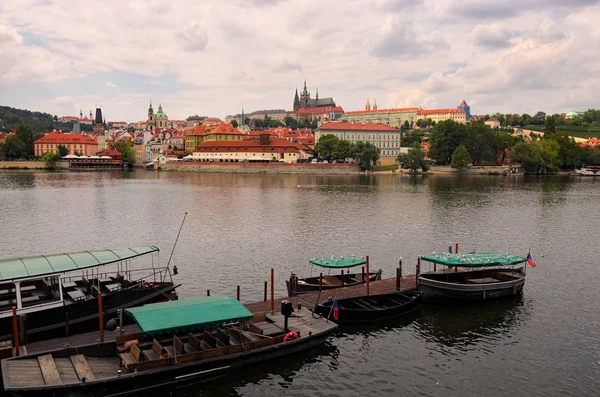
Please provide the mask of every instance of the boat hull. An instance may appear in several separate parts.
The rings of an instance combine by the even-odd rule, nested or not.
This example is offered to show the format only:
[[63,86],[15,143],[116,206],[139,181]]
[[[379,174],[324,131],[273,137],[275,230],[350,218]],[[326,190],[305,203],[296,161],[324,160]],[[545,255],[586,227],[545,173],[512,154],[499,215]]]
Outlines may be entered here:
[[[83,383],[30,388],[16,387],[5,387],[5,391],[11,395],[18,396],[83,396],[87,397],[126,396],[130,393],[148,391],[153,390],[158,387],[169,386],[192,382],[200,382],[238,371],[247,366],[293,354],[321,345],[336,328],[332,327],[327,330],[315,333],[308,337],[297,339],[245,352],[212,358],[139,372],[125,374],[120,377],[92,383]],[[115,342],[102,344],[98,349],[116,350]],[[2,367],[3,375],[6,380],[7,368],[6,360],[2,360]],[[74,353],[65,351],[65,355]]]
[[[23,344],[66,335],[66,321],[69,321],[69,335],[93,330],[98,328],[98,305],[95,299],[73,302],[67,302],[62,306],[40,310],[26,314],[25,321],[20,325],[25,327],[28,340],[20,342]],[[169,281],[152,285],[144,285],[103,294],[103,305],[105,309],[105,314],[109,316],[116,316],[117,309],[138,306],[165,300],[177,287]],[[7,340],[12,338],[12,317],[0,318],[0,340]]]
[[512,272],[513,278],[509,280],[498,280],[498,282],[493,282],[478,284],[468,284],[458,280],[458,278],[467,274],[473,275],[473,272],[468,272],[450,273],[450,279],[446,281],[438,274],[430,274],[420,275],[418,279],[418,289],[423,292],[423,300],[456,300],[477,301],[486,300],[516,295],[522,292],[525,281],[525,275],[521,270]]
[[422,295],[420,291],[413,290],[400,293],[395,293],[365,297],[349,298],[338,300],[338,319],[335,321],[332,311],[333,302],[331,301],[320,304],[315,308],[315,312],[340,324],[349,324],[381,321],[395,318],[410,313],[419,307],[421,303]]
[[[296,278],[292,287],[291,280],[286,280],[286,284],[288,292],[288,296],[293,296],[300,294],[325,290],[330,290],[365,283],[362,279],[362,273],[344,274],[344,283],[341,282],[341,275],[334,275],[325,277],[321,286],[320,281],[320,277],[311,277],[302,279]],[[371,282],[381,280],[382,272],[377,272],[370,273],[369,281]]]

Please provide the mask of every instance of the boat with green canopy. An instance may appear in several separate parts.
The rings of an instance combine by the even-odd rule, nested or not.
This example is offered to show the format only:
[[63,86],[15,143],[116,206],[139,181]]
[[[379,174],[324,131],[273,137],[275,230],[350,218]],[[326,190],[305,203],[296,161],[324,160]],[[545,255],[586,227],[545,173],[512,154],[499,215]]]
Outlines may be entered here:
[[20,320],[19,337],[22,344],[54,336],[86,331],[98,325],[98,294],[102,293],[105,315],[114,315],[118,309],[136,306],[163,300],[173,294],[176,288],[171,277],[171,273],[168,267],[159,267],[159,248],[155,246],[140,246],[124,248],[97,250],[23,257],[0,260],[0,341],[13,337],[12,332],[13,306]]
[[[368,257],[356,256],[350,256],[323,258],[315,258],[310,260],[310,270],[309,277],[303,278],[299,278],[292,272],[290,279],[286,281],[289,296],[293,296],[304,293],[338,288],[342,287],[365,283],[366,279],[365,265],[368,272]],[[375,272],[369,272],[369,281],[381,280],[382,270]],[[312,272],[314,266],[327,270],[327,274],[320,273],[318,276],[312,276]],[[361,272],[350,273],[350,269],[355,268],[360,266],[363,267]]]
[[56,396],[124,396],[128,393],[150,391],[159,386],[169,386],[191,381],[196,382],[240,370],[246,366],[296,353],[322,344],[337,327],[335,323],[309,315],[292,317],[291,303],[283,301],[281,313],[254,315],[236,299],[225,296],[211,296],[152,304],[125,310],[125,314],[133,318],[140,328],[140,333],[118,336],[114,341],[90,345],[65,348],[5,359],[1,362],[4,390],[12,395],[25,396],[51,395]]
[[447,267],[444,271],[429,272],[418,275],[418,287],[423,293],[424,300],[438,299],[483,300],[518,294],[522,291],[525,282],[526,272],[525,266],[526,258],[521,256],[504,253],[492,252],[473,252],[469,253],[437,253],[420,257],[421,261]]

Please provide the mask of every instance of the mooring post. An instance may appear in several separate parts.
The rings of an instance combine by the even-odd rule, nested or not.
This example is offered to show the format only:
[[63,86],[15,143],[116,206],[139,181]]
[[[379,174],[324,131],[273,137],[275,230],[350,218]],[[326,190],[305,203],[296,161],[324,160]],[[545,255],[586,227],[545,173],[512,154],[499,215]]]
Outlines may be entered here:
[[69,335],[69,313],[68,310],[65,314],[65,327],[66,337],[70,336]]
[[342,268],[341,273],[341,287],[344,287],[344,271]]
[[240,301],[240,287],[238,284],[237,289],[237,300]]
[[417,260],[416,271],[416,285],[418,289],[419,283],[419,279],[421,263],[421,256],[418,256]]
[[320,273],[319,282],[319,294],[322,290],[323,280],[323,273]]
[[365,281],[365,268],[366,267],[362,266],[362,278],[361,282],[364,283]]
[[264,302],[268,301],[267,300],[267,292],[268,282],[266,281],[264,281]]
[[102,293],[98,291],[98,302],[99,320],[100,340],[101,343],[105,342],[104,341],[104,333],[103,314]]
[[458,253],[459,251],[459,247],[458,242],[456,242],[455,247],[455,253]]
[[366,259],[366,295],[369,296],[370,292],[370,282],[369,284],[370,278],[369,261],[369,257],[367,254]]
[[210,296],[210,291],[211,290],[207,289],[207,296]]
[[400,291],[401,287],[402,269],[402,258],[399,259],[399,264],[397,270],[397,278],[396,287],[397,291]]
[[273,315],[275,306],[274,299],[274,268],[271,268],[270,271],[270,277],[271,283],[270,287],[271,291],[271,312]]
[[15,355],[18,356],[20,355],[19,343],[19,339],[17,317],[17,310],[16,306],[12,306],[13,320],[13,336],[15,351]]

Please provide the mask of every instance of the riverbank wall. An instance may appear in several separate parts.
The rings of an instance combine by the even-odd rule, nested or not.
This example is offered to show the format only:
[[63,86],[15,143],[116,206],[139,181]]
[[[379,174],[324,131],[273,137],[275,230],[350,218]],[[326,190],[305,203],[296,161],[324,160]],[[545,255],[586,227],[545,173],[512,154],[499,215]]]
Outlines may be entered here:
[[[46,169],[44,161],[0,161],[0,169],[17,170],[35,170]],[[56,169],[69,169],[69,162],[60,162],[60,161],[56,163]]]
[[295,164],[285,163],[210,163],[188,162],[168,162],[165,164],[161,165],[161,170],[174,171],[202,172],[209,173],[237,173],[260,174],[303,174],[336,175],[360,174],[361,170],[358,164],[324,164],[320,163],[316,164],[308,163]]

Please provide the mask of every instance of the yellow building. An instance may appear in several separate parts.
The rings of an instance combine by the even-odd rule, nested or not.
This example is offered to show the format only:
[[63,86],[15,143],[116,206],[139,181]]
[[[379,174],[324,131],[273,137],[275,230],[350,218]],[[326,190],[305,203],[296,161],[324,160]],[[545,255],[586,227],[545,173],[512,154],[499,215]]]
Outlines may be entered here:
[[418,120],[423,119],[423,120],[430,119],[436,123],[440,121],[449,120],[453,120],[457,122],[466,123],[466,114],[464,110],[455,108],[447,108],[443,109],[432,109],[428,110],[424,109],[420,109],[417,115],[418,116]]
[[146,159],[146,144],[142,143],[136,143],[133,145],[135,153],[136,164],[143,164]]
[[58,152],[58,146],[65,146],[68,150],[68,154],[73,155],[77,153],[88,156],[95,155],[98,151],[98,144],[95,136],[94,137],[82,134],[69,134],[58,131],[54,131],[47,134],[34,142],[34,155],[40,157],[49,152]]
[[380,157],[383,159],[394,159],[400,154],[401,140],[400,130],[381,123],[332,122],[329,122],[321,125],[315,132],[315,144],[322,136],[330,134],[342,139],[355,143],[359,141],[366,142],[370,142],[380,149]]
[[357,123],[368,123],[383,124],[397,128],[398,128],[406,122],[408,122],[409,126],[412,128],[418,119],[417,114],[420,109],[418,108],[404,108],[378,109],[375,101],[372,109],[368,100],[364,110],[347,112],[342,116],[342,120]]
[[230,125],[223,123],[216,125],[210,125],[206,126],[202,125],[196,125],[190,134],[185,135],[185,150],[191,152],[203,142],[212,141],[242,141],[243,134],[237,129]]
[[309,159],[309,150],[306,146],[280,138],[271,137],[269,133],[259,135],[258,139],[234,140],[222,141],[218,140],[202,142],[195,150],[192,155],[192,160],[197,161],[222,162],[263,162],[276,161],[286,163],[296,163],[299,159]]

